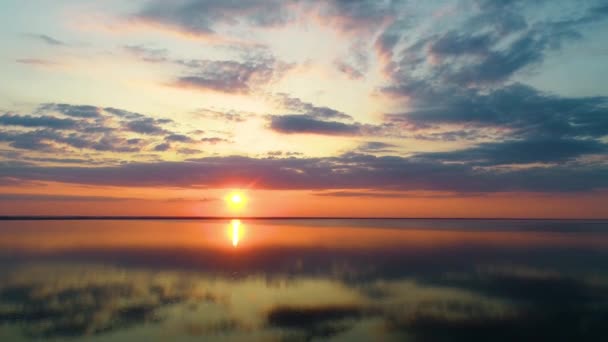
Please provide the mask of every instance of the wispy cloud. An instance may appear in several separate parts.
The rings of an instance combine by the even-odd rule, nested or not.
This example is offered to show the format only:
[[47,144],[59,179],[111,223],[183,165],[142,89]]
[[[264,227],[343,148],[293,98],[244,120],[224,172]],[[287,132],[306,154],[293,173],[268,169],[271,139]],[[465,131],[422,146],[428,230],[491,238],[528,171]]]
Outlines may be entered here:
[[58,46],[63,46],[68,45],[62,41],[45,34],[26,33],[24,36],[43,42],[49,45]]

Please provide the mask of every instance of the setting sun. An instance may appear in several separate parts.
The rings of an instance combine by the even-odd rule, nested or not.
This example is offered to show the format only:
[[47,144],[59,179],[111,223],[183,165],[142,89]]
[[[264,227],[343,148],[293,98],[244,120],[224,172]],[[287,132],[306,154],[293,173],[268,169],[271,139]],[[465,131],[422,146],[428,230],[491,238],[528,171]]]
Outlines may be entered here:
[[247,200],[244,194],[238,191],[235,191],[230,193],[225,197],[225,201],[226,201],[228,206],[232,209],[235,210],[243,208]]
[[240,194],[236,193],[238,194],[233,194],[231,197],[231,202],[237,204],[242,202],[242,198]]

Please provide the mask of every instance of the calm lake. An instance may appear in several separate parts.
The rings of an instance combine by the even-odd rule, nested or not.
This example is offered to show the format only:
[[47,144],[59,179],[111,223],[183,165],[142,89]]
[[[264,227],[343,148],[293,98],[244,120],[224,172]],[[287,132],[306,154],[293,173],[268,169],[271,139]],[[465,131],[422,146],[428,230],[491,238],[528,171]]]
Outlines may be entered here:
[[344,341],[608,341],[608,221],[488,220],[327,220],[86,220],[0,221],[0,341],[300,341],[321,340]]

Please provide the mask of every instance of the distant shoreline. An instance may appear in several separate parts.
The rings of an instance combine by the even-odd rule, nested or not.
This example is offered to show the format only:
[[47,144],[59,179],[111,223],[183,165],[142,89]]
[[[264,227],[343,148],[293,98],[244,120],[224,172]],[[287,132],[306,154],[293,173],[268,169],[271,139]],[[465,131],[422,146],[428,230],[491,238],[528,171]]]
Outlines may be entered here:
[[228,220],[232,219],[251,220],[477,220],[481,221],[485,220],[490,221],[550,221],[608,221],[608,218],[485,218],[473,217],[469,218],[455,217],[283,217],[273,216],[269,217],[253,216],[48,216],[44,215],[27,216],[17,215],[15,216],[0,216],[0,221],[14,221],[37,220],[41,221],[54,220],[63,220],[67,221],[72,220]]

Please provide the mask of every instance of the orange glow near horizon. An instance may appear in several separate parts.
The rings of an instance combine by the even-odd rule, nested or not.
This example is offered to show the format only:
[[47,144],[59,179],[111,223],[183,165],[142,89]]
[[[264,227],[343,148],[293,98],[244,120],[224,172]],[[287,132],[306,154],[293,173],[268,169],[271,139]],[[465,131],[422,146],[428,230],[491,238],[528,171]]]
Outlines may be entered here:
[[[83,223],[79,221],[48,221],[43,228],[38,221],[17,221],[11,224],[19,227],[21,234],[13,234],[6,232],[0,235],[0,251],[28,251],[47,252],[67,250],[75,248],[103,249],[114,248],[193,248],[198,250],[213,249],[220,251],[233,250],[238,248],[248,252],[280,247],[298,248],[345,249],[382,249],[386,248],[425,249],[450,248],[460,246],[481,246],[485,248],[510,247],[542,248],[547,247],[577,247],[603,250],[608,248],[608,239],[605,234],[590,232],[573,237],[571,233],[549,232],[536,232],[523,234],[517,231],[478,231],[430,230],[425,228],[407,229],[395,229],[380,227],[358,227],[354,226],[332,227],[310,227],[294,224],[283,224],[260,221],[247,221],[236,219],[229,221],[185,221],[179,223],[180,229],[175,231],[175,221],[134,221],[128,223],[129,230],[114,221],[98,221],[88,229],[82,229]],[[95,239],[91,239],[91,234],[95,234]]]

